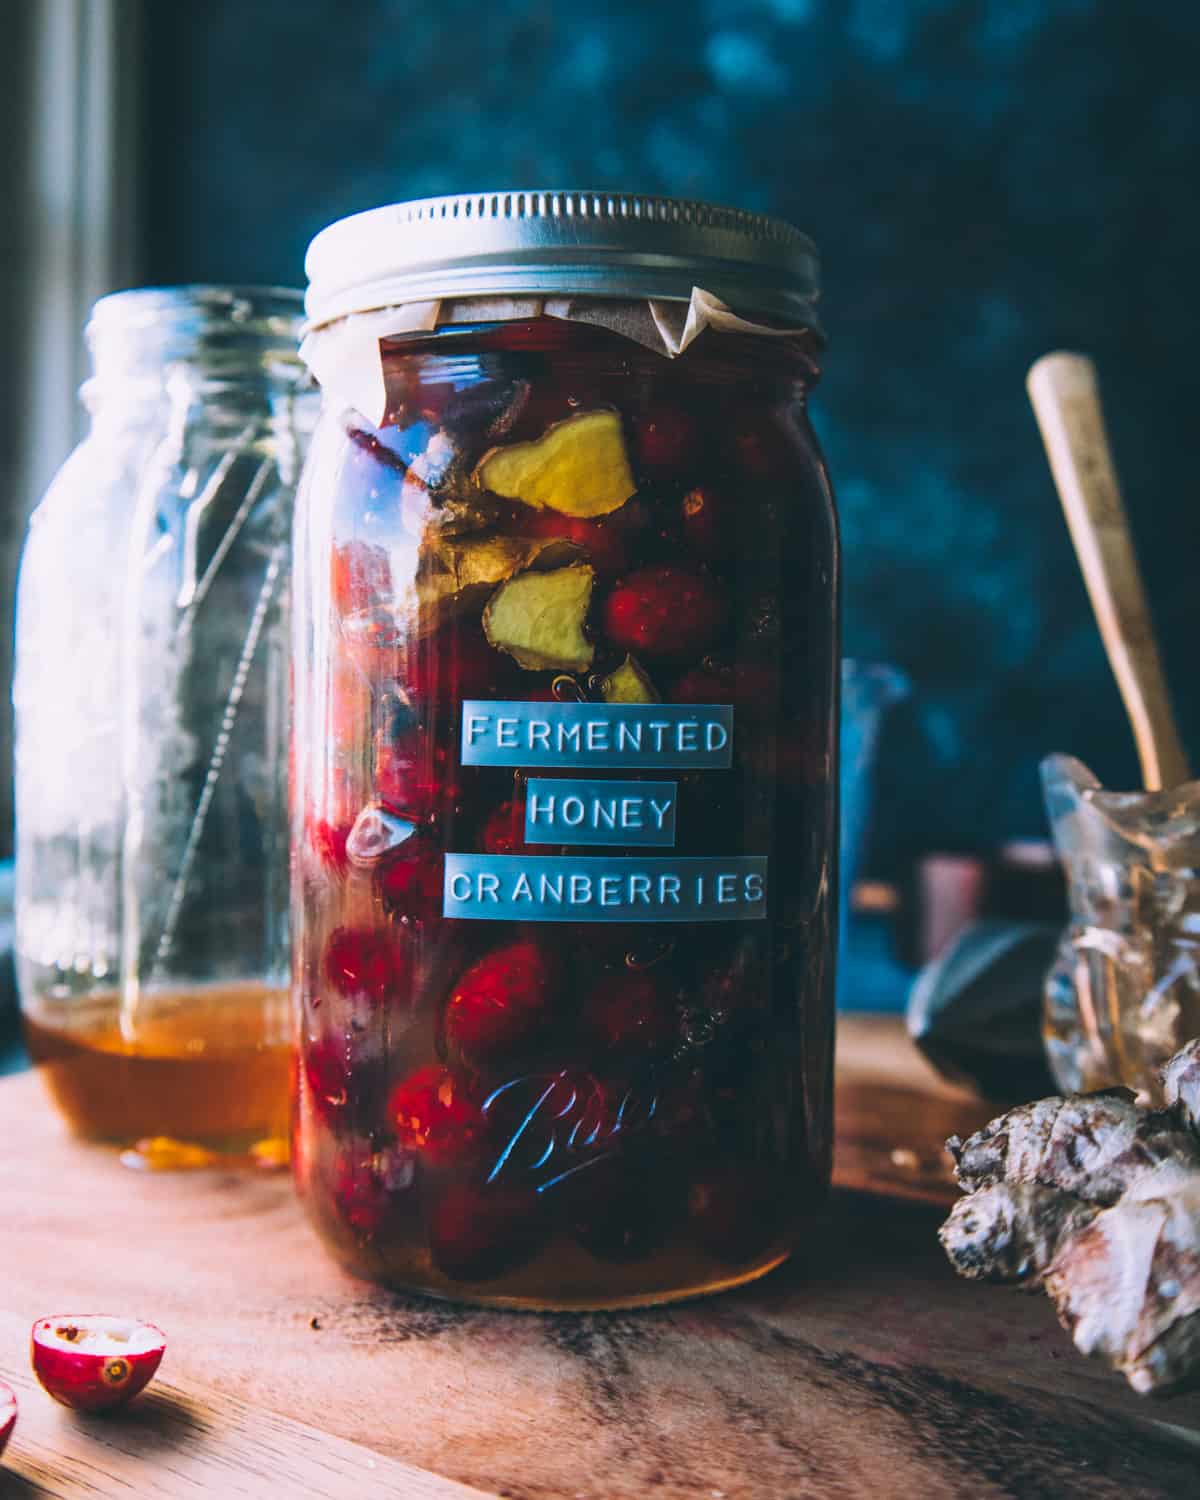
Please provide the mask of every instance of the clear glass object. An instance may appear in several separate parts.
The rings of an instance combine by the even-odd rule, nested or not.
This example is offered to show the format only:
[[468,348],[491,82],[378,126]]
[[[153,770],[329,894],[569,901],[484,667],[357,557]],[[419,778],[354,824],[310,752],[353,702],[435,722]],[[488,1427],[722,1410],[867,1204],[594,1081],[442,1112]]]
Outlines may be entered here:
[[[811,1227],[829,1178],[836,889],[837,549],[833,503],[803,400],[817,373],[810,345],[708,335],[672,361],[586,323],[540,318],[385,340],[386,417],[378,427],[330,400],[314,440],[297,508],[294,857],[295,971],[302,1039],[292,1161],[310,1214],[340,1259],[359,1274],[441,1295],[515,1306],[599,1307],[654,1302],[738,1284],[776,1266]],[[714,704],[733,724],[729,763],[595,770],[588,725],[688,724],[682,751],[706,742]],[[618,775],[639,819],[644,794],[676,803],[673,838],[653,847],[611,831],[583,847],[567,807],[553,832],[537,824],[565,776],[583,808]],[[599,471],[619,487],[586,516],[568,513]],[[550,720],[583,733],[549,766]],[[548,451],[547,505],[520,498]],[[686,887],[658,884],[663,867],[688,870]],[[688,920],[673,920],[672,901],[688,899]],[[490,764],[466,753],[486,740]]]
[[1051,1068],[1064,1090],[1086,1090],[1122,1085],[1160,1103],[1159,1069],[1184,1043],[1200,1033],[1200,782],[1152,794],[1107,792],[1087,767],[1073,757],[1054,755],[1042,763],[1042,782],[1052,833],[1067,876],[1071,917],[1045,985],[1044,1034]]
[[57,1103],[80,1135],[123,1143],[156,1136],[234,1152],[285,1133],[287,1084],[286,753],[289,532],[295,483],[315,405],[295,350],[301,298],[286,290],[191,287],[120,292],[97,303],[88,332],[95,372],[82,391],[92,425],[33,515],[19,579],[16,664],[17,944],[22,1003],[30,1046]]

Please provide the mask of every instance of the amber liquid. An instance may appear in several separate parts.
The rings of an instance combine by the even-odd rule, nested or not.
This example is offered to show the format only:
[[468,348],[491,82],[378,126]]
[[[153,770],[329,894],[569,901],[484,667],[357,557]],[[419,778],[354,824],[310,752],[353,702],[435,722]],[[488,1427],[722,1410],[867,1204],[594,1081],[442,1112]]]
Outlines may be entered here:
[[252,983],[153,994],[139,1008],[135,1041],[122,1036],[116,992],[107,991],[25,1020],[27,1043],[54,1101],[74,1132],[85,1139],[124,1145],[155,1137],[202,1146],[223,1154],[240,1155],[269,1140],[287,1137],[290,1056],[286,994]]

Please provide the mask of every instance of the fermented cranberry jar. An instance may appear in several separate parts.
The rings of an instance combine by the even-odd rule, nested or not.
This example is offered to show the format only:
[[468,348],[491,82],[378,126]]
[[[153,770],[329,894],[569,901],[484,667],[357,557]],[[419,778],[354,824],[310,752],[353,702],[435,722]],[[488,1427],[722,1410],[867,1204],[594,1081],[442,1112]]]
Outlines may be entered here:
[[292,1143],[298,1184],[319,1230],[349,1268],[397,1287],[505,1306],[578,1309],[662,1301],[736,1285],[775,1267],[810,1230],[830,1176],[839,556],[832,498],[805,407],[817,371],[816,262],[810,241],[776,221],[674,200],[537,192],[431,200],[363,213],[326,229],[310,247],[307,356],[326,396],[297,507],[293,760],[294,980],[300,1040]]

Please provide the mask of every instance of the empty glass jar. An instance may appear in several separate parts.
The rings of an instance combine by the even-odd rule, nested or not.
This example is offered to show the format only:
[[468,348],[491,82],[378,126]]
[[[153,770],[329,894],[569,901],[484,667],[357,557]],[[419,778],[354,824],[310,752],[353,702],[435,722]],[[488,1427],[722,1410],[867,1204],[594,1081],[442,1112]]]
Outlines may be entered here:
[[776,1266],[811,1225],[829,1177],[836,888],[837,546],[833,504],[804,404],[817,372],[813,248],[788,227],[700,204],[530,193],[397,206],[335,225],[310,250],[310,354],[326,394],[296,513],[294,933],[301,1048],[293,1157],[299,1184],[318,1228],[350,1268],[395,1285],[504,1305],[587,1308],[658,1301],[738,1284]]
[[79,1134],[122,1143],[160,1137],[152,1159],[169,1159],[173,1142],[238,1152],[286,1135],[286,774],[288,559],[293,492],[312,400],[296,350],[300,296],[287,290],[188,287],[120,292],[97,303],[88,332],[95,372],[83,391],[92,426],[34,513],[20,573],[16,660],[17,926],[18,964],[28,1039],[56,1101]]

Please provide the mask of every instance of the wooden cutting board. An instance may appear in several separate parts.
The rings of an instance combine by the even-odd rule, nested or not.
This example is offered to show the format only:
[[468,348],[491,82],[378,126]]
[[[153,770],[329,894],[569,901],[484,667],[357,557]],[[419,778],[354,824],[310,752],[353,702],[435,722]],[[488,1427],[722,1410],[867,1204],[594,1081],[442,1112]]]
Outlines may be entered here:
[[[911,1050],[896,1022],[850,1017],[841,1028],[841,1177],[906,1193],[911,1201],[842,1190],[795,1262],[757,1285],[718,1299],[628,1315],[496,1314],[381,1292],[336,1270],[306,1227],[283,1177],[214,1172],[153,1176],[127,1172],[110,1153],[66,1140],[32,1076],[0,1081],[0,1375],[18,1387],[22,1414],[0,1474],[2,1497],[165,1497],[506,1497],[511,1500],[789,1500],[793,1497],[1084,1496],[1089,1500],[1196,1493],[1200,1468],[1200,1396],[1148,1405],[1102,1368],[1076,1356],[1043,1298],[965,1285],[951,1275],[934,1240],[941,1209],[915,1199],[946,1193],[936,1145],[947,1123],[968,1128],[988,1111],[938,1083]],[[170,1336],[162,1373],[149,1393],[122,1418],[81,1418],[56,1407],[32,1383],[25,1352],[29,1325],[40,1314],[94,1310],[129,1312],[156,1320]]]

